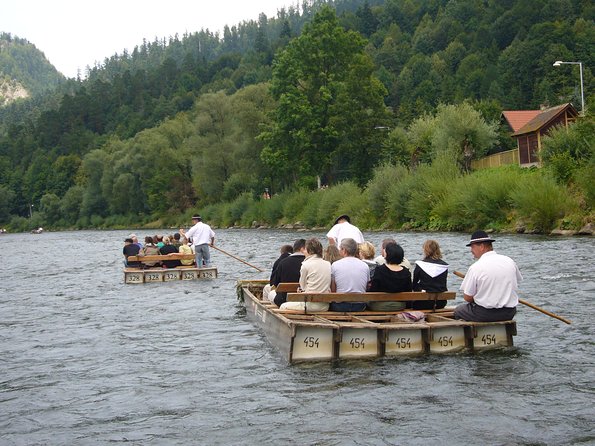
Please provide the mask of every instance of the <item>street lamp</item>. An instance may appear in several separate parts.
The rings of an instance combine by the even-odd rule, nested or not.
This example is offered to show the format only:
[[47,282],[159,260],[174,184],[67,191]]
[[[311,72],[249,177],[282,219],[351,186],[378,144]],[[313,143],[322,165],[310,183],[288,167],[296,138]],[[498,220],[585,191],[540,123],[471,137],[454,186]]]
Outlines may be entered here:
[[585,113],[584,97],[583,78],[583,69],[582,62],[573,62],[559,61],[555,61],[553,64],[554,67],[558,67],[563,64],[574,64],[579,65],[580,76],[581,90],[581,113],[583,117]]
[[32,204],[30,204],[30,220],[32,217],[32,208],[35,206]]

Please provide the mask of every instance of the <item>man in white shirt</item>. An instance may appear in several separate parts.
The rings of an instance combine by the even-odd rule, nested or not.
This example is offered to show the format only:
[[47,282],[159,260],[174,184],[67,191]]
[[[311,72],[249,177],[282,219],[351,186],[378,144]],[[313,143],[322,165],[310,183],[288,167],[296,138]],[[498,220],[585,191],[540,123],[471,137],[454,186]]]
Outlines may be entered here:
[[457,306],[454,313],[455,319],[461,319],[470,321],[487,322],[510,320],[514,317],[518,303],[518,285],[522,278],[521,274],[516,264],[511,258],[496,253],[493,249],[492,244],[495,240],[491,238],[483,231],[475,231],[471,237],[470,246],[472,254],[478,260],[469,268],[460,288],[466,303]]
[[350,223],[350,217],[344,214],[337,218],[334,225],[327,234],[329,244],[333,245],[340,246],[342,240],[346,238],[351,238],[357,243],[363,243],[364,239],[360,229]]
[[214,241],[215,235],[210,226],[202,222],[202,219],[200,215],[193,215],[192,220],[195,225],[186,232],[182,229],[180,229],[180,234],[184,236],[188,239],[192,239],[192,243],[195,254],[197,268],[203,268],[203,259],[207,268],[211,266],[209,246],[214,246]]
[[[358,245],[352,238],[345,238],[341,241],[340,248],[340,252],[343,258],[332,263],[331,268],[331,291],[339,293],[365,293],[370,279],[370,270],[367,264],[357,257]],[[331,302],[329,309],[331,311],[364,311],[366,308],[366,302]]]

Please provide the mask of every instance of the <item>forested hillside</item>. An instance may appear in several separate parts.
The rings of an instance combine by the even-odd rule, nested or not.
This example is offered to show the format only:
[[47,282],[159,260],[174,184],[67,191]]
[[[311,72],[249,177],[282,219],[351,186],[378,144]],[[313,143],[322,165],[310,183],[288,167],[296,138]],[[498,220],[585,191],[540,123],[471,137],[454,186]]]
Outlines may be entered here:
[[[439,116],[467,116],[474,135],[460,133],[472,158],[511,145],[510,139],[499,131],[497,124],[502,109],[532,109],[564,102],[581,103],[578,76],[571,66],[552,68],[554,60],[583,61],[585,93],[590,100],[595,34],[593,2],[582,0],[489,0],[430,0],[342,1],[304,1],[300,6],[283,9],[273,19],[261,14],[258,20],[227,26],[221,35],[205,30],[142,43],[131,52],[112,56],[87,71],[85,79],[72,80],[33,103],[25,102],[0,111],[0,223],[22,228],[25,218],[33,215],[31,225],[74,227],[145,223],[249,194],[258,198],[266,186],[275,193],[296,188],[315,188],[318,180],[331,186],[348,180],[363,186],[387,163],[413,169],[420,163],[430,163],[438,156],[431,144],[454,145],[452,138],[429,132]],[[463,168],[467,161],[454,156]]]
[[35,96],[46,90],[52,89],[66,80],[45,57],[42,52],[26,40],[4,32],[0,32],[0,106],[7,105],[15,99]]

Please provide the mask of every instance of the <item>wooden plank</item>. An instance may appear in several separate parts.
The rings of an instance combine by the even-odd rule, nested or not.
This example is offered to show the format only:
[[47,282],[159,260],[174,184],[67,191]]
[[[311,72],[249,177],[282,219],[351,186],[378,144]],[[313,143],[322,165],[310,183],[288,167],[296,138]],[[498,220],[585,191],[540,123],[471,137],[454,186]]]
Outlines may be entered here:
[[407,292],[395,293],[373,292],[368,292],[364,293],[287,293],[287,302],[355,302],[390,301],[439,300],[451,300],[456,298],[456,292],[431,293],[423,292]]
[[278,292],[293,292],[293,293],[297,292],[298,286],[299,288],[299,283],[295,282],[297,283],[280,283],[275,287],[275,291]]
[[194,260],[195,258],[194,254],[189,254],[174,253],[166,255],[158,255],[136,256],[130,256],[126,259],[130,262],[133,261],[148,262],[152,261],[175,260]]

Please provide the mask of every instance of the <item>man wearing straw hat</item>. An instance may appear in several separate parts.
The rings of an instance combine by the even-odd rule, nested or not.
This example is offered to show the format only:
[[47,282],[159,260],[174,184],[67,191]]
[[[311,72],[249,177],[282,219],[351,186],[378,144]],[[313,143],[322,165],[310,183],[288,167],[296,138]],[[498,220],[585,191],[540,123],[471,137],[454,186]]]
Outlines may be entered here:
[[462,283],[460,289],[466,302],[457,306],[454,312],[455,319],[482,322],[489,322],[510,320],[514,317],[518,303],[518,283],[523,279],[516,264],[511,258],[496,253],[493,249],[492,244],[495,240],[490,237],[483,231],[476,231],[472,234],[470,242],[465,246],[469,246],[473,255],[477,260],[468,270]]
[[215,234],[209,225],[203,223],[200,215],[195,215],[191,218],[194,224],[185,234],[183,229],[180,229],[180,234],[184,236],[188,239],[192,239],[192,243],[194,248],[197,268],[203,268],[203,260],[207,267],[211,266],[209,246],[214,246],[214,242]]

